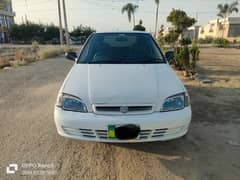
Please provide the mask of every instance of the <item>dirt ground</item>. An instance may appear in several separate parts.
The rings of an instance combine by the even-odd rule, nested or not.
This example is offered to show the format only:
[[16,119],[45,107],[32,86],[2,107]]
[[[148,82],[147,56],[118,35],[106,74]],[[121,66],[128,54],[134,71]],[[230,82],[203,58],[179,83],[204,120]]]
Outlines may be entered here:
[[[215,82],[210,84],[204,84],[186,79],[184,82],[191,96],[193,114],[192,123],[188,135],[183,138],[166,142],[160,142],[137,144],[112,144],[88,142],[66,139],[57,134],[53,118],[53,108],[58,90],[67,73],[72,66],[72,62],[66,60],[62,57],[37,62],[14,69],[0,71],[0,179],[58,179],[62,180],[83,179],[91,179],[150,180],[154,179],[169,180],[175,179],[200,180],[240,180],[240,57],[240,50],[234,49],[201,49],[201,58],[198,69],[200,73],[205,75]],[[54,175],[39,174],[35,175],[24,175],[23,171],[27,163],[53,164],[44,170],[54,170]],[[6,174],[6,166],[12,163],[18,164],[18,171],[14,174]]]

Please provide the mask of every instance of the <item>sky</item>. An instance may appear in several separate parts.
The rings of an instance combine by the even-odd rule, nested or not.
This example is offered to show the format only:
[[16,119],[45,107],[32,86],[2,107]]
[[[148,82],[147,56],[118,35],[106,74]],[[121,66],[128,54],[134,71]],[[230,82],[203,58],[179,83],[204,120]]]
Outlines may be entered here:
[[[71,30],[80,24],[93,27],[98,31],[117,31],[132,30],[132,23],[128,22],[127,15],[121,13],[122,6],[130,2],[139,5],[139,7],[136,13],[136,22],[142,19],[147,31],[152,32],[154,31],[156,8],[155,0],[66,0],[66,7],[69,29]],[[219,3],[230,3],[234,0],[160,0],[159,19],[159,24],[164,24],[165,28],[171,25],[166,22],[166,18],[172,9],[172,8],[185,10],[189,16],[197,18],[198,22],[197,25],[204,25],[210,20],[216,18],[217,8],[216,8]],[[59,24],[58,19],[58,15],[57,0],[12,0],[13,8],[16,13],[15,21],[20,24],[26,16],[28,20],[35,22]],[[234,16],[240,16],[240,13],[233,15]]]

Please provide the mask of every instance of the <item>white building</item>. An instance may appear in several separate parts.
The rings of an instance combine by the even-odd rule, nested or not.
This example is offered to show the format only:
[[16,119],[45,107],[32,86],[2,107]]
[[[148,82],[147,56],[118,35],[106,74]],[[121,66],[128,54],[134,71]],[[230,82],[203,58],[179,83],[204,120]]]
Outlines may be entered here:
[[217,19],[209,21],[210,22],[206,25],[201,27],[199,31],[199,38],[205,39],[206,37],[219,38],[223,38],[231,40],[240,40],[240,17],[228,17],[230,18],[222,19]]
[[[183,34],[183,38],[186,39],[197,40],[198,38],[199,30],[200,26],[193,26],[191,27],[190,27],[186,30],[185,30]],[[164,36],[166,36],[170,32],[175,30],[174,27],[168,27],[164,30],[163,35]]]
[[167,36],[165,35],[169,34],[169,32],[174,31],[174,27],[167,27],[163,32],[163,36]]
[[198,39],[199,31],[200,26],[191,26],[193,27],[189,27],[185,32],[184,30],[183,38],[186,39],[197,40]]

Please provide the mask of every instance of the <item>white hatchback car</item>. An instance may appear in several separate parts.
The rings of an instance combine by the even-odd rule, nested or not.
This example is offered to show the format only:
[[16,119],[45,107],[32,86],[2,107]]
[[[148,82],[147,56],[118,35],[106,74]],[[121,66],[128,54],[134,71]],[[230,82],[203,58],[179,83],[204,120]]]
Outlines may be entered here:
[[186,89],[167,62],[164,56],[155,41],[150,34],[142,32],[113,32],[109,33],[95,33],[90,36],[81,51],[78,58],[76,53],[70,52],[66,54],[68,59],[74,59],[75,63],[65,80],[59,92],[54,113],[55,121],[58,133],[65,137],[83,140],[88,140],[106,142],[136,142],[159,141],[169,140],[183,136],[187,133],[191,119],[191,109],[189,97]]

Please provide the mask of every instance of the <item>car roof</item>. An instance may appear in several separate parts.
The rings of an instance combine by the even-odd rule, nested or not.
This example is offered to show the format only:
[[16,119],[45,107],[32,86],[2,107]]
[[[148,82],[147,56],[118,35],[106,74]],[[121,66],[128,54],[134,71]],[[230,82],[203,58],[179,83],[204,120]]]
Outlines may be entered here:
[[149,36],[150,33],[143,31],[109,31],[105,32],[97,32],[94,34],[122,34],[120,33],[125,34],[148,34]]

